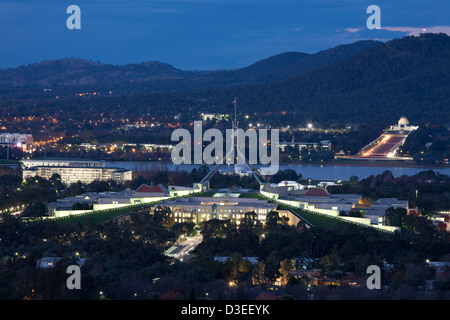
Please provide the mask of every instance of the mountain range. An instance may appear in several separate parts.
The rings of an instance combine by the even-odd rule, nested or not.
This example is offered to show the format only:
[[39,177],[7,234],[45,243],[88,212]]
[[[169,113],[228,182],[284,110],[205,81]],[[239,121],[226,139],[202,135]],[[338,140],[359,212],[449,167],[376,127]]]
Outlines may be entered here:
[[99,62],[77,58],[68,58],[53,60],[0,70],[0,87],[43,87],[47,88],[62,87],[84,87],[115,86],[115,88],[135,87],[137,82],[141,92],[147,93],[152,92],[182,91],[247,85],[279,80],[353,56],[368,48],[373,47],[381,43],[374,41],[359,41],[352,44],[340,46],[313,54],[297,52],[288,52],[279,54],[257,62],[244,68],[229,70],[186,71],[178,69],[168,64],[156,61],[122,65],[103,64]]
[[450,117],[450,37],[444,34],[423,34],[418,37],[409,36],[385,42],[367,40],[339,46],[313,54],[294,52],[282,53],[257,62],[246,67],[230,70],[209,70],[199,71],[181,70],[162,62],[149,62],[119,66],[73,58],[49,61],[8,69],[0,70],[0,93],[3,98],[18,99],[26,93],[29,100],[55,104],[51,96],[42,94],[44,88],[50,88],[57,96],[66,97],[57,103],[76,103],[82,107],[84,101],[69,99],[75,92],[85,91],[112,92],[114,97],[102,95],[95,97],[97,105],[117,103],[135,113],[163,112],[182,110],[187,106],[201,112],[209,111],[214,106],[214,111],[227,112],[229,103],[237,96],[241,110],[277,116],[284,112],[305,119],[328,123],[337,121],[363,123],[377,122],[392,123],[402,116],[406,116],[418,124],[434,123],[449,124]]

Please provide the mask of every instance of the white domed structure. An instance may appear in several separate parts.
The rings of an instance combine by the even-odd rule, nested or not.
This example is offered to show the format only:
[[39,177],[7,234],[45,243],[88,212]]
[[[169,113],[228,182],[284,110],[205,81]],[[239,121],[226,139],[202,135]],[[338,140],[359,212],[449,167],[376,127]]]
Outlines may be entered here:
[[402,127],[403,126],[408,126],[409,124],[409,120],[405,117],[404,116],[400,118],[398,122],[398,126]]
[[407,132],[413,131],[418,129],[418,126],[410,126],[409,121],[405,116],[402,116],[399,120],[397,125],[392,125],[389,130],[397,132],[397,131],[402,133]]

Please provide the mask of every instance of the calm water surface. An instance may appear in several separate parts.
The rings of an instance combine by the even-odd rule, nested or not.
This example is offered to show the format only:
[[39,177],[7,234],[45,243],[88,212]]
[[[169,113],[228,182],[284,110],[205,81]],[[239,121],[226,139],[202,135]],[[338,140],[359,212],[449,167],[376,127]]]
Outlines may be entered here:
[[[323,165],[307,165],[287,164],[278,166],[280,170],[291,169],[295,170],[298,173],[302,174],[303,178],[308,178],[322,180],[347,180],[354,175],[361,179],[374,175],[380,174],[387,170],[391,171],[394,177],[399,177],[403,175],[413,175],[421,171],[430,170],[430,168],[406,167],[393,167],[385,166],[381,167],[369,166],[357,166],[347,165],[343,166]],[[121,167],[135,171],[165,170],[172,171],[181,170],[191,171],[192,169],[200,167],[200,165],[185,165],[163,164],[155,162],[106,162],[106,166]],[[450,168],[434,168],[433,171],[443,174],[450,175]],[[223,165],[220,170],[233,170],[235,166],[231,165]],[[210,165],[211,170],[215,165]]]

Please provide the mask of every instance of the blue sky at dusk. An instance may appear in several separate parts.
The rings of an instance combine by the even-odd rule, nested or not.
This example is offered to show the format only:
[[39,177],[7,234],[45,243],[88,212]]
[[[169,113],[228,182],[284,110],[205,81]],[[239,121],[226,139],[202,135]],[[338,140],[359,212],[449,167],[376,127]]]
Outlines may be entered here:
[[[4,1],[0,2],[0,68],[11,67],[48,60],[70,57],[84,58],[111,64],[124,64],[148,61],[162,61],[184,70],[226,69],[242,67],[275,54],[290,51],[313,53],[339,45],[366,39],[376,39],[384,41],[423,31],[450,33],[450,0],[411,1],[317,0],[296,1],[292,0],[169,0],[162,1],[142,0],[92,1],[32,0]],[[81,8],[81,30],[70,30],[66,28],[67,7],[74,4]],[[381,8],[381,30],[370,30],[366,28],[367,7],[374,4]]]

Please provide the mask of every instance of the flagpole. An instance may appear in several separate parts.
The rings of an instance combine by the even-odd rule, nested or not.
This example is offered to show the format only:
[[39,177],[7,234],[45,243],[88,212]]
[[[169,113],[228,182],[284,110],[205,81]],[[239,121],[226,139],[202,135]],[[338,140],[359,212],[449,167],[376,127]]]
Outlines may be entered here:
[[[237,134],[237,100],[236,96],[234,101],[235,113],[234,127],[233,131],[234,135],[233,142],[233,150],[236,149],[236,151],[238,150],[237,145],[238,147]],[[236,160],[238,155],[236,153]],[[236,165],[236,164],[237,163],[233,164]],[[235,169],[236,171],[236,166]],[[234,160],[233,161],[234,163]]]
[[237,123],[236,116],[237,110],[236,112],[237,106],[237,98],[235,98],[236,103],[234,104],[235,108],[235,129],[237,129]]

